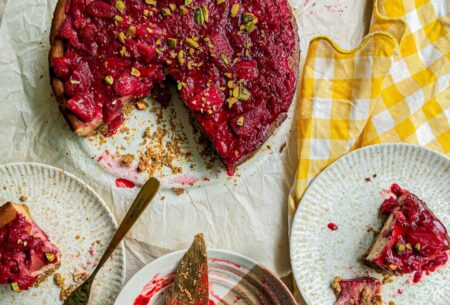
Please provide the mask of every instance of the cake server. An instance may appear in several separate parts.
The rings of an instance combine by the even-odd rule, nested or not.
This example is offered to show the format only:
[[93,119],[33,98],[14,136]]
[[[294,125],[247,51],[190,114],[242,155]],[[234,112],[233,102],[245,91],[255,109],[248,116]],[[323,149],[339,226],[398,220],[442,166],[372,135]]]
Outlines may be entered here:
[[110,243],[107,249],[98,264],[96,268],[87,280],[81,285],[64,301],[64,305],[84,305],[88,304],[92,284],[97,274],[113,252],[149,204],[157,193],[160,185],[159,181],[154,178],[150,178],[144,185],[136,198]]

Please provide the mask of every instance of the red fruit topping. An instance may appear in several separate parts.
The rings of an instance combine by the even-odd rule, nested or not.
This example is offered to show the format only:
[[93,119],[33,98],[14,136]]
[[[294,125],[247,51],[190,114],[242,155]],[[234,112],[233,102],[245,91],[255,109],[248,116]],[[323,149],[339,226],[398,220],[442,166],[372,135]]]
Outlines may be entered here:
[[237,63],[236,65],[236,69],[237,77],[240,79],[252,80],[257,78],[258,76],[258,70],[256,61],[252,60],[250,61],[242,61]]
[[86,12],[87,12],[89,16],[93,17],[108,18],[113,18],[117,12],[117,10],[110,4],[100,0],[94,0],[86,5]]
[[374,278],[369,277],[365,277],[348,280],[344,280],[340,277],[336,277],[333,281],[332,286],[336,293],[338,297],[338,299],[335,305],[383,305],[382,292],[382,285],[380,281]]
[[68,108],[82,120],[86,122],[89,122],[93,120],[96,116],[98,112],[94,104],[94,101],[92,97],[88,96],[76,96],[68,100],[67,104]]
[[218,89],[214,87],[211,87],[204,90],[189,101],[187,105],[191,111],[195,112],[199,112],[207,114],[212,114],[220,111],[224,104],[224,100],[223,93]]

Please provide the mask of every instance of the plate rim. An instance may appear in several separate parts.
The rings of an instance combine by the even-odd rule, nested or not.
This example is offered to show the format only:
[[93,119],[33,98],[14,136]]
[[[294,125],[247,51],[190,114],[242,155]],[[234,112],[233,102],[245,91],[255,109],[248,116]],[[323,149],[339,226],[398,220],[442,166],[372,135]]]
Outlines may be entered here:
[[[208,259],[217,256],[221,254],[230,256],[233,258],[238,258],[242,260],[247,264],[252,264],[257,265],[275,279],[288,294],[291,298],[292,304],[296,304],[293,294],[280,278],[279,278],[269,269],[263,265],[252,259],[242,254],[233,251],[215,248],[209,248],[207,251],[208,255]],[[131,277],[123,287],[122,290],[117,297],[116,301],[113,305],[121,305],[116,303],[122,294],[126,294],[127,289],[132,283],[132,281],[140,275],[143,274],[154,265],[163,262],[164,260],[180,256],[180,261],[183,256],[189,249],[183,249],[168,253],[162,256],[161,256],[149,263],[144,266]]]
[[[53,171],[60,172],[68,177],[72,179],[77,183],[79,183],[87,189],[97,200],[105,211],[107,216],[109,217],[113,224],[115,231],[118,227],[118,224],[114,216],[104,200],[91,186],[80,178],[73,174],[61,168],[43,163],[35,162],[20,161],[16,162],[0,163],[0,169],[5,168],[9,166],[31,166],[43,168]],[[123,264],[122,272],[120,272],[120,278],[122,289],[123,289],[125,281],[126,271],[126,253],[124,243],[124,241],[122,241],[119,246],[116,250],[120,248],[121,252],[123,253],[122,258],[122,266]],[[119,293],[117,296],[120,294],[120,290]]]
[[311,304],[311,300],[304,293],[304,291],[299,283],[300,278],[295,268],[293,268],[294,264],[294,247],[292,247],[294,238],[294,233],[293,235],[294,228],[299,226],[301,210],[304,210],[300,207],[304,206],[303,202],[311,190],[311,186],[319,180],[319,181],[336,166],[336,163],[341,162],[353,155],[373,150],[382,150],[391,147],[403,147],[422,151],[428,154],[434,155],[446,162],[450,163],[450,157],[449,157],[443,153],[435,151],[426,147],[417,144],[403,143],[382,143],[365,146],[346,153],[328,165],[311,181],[299,202],[298,207],[294,215],[289,232],[290,234],[289,241],[290,251],[289,249],[290,257],[290,262],[292,267],[292,271],[298,291],[306,304]]

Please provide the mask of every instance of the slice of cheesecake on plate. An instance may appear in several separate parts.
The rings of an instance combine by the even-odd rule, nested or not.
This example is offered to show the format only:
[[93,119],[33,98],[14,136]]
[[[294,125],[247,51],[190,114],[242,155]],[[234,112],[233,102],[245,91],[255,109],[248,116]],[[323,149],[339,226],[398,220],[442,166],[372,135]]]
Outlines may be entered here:
[[338,297],[338,299],[335,305],[383,305],[382,290],[382,283],[377,279],[370,277],[364,277],[346,280],[345,280],[340,277],[336,277],[332,283],[332,287]]
[[376,267],[394,275],[401,275],[414,273],[413,281],[418,282],[424,272],[428,274],[435,271],[446,264],[450,250],[450,239],[444,225],[429,208],[426,203],[410,192],[402,188],[394,183],[389,190],[390,195],[388,199],[384,200],[380,208],[380,214],[389,216],[384,225],[366,259],[370,264]]
[[195,236],[194,241],[190,248],[183,258],[177,270],[175,280],[172,288],[166,300],[166,305],[209,305],[208,267],[206,246],[202,233]]
[[0,284],[9,284],[15,292],[26,290],[33,286],[37,286],[55,271],[60,266],[60,252],[58,248],[50,242],[48,237],[38,226],[31,217],[28,207],[26,205],[9,202],[0,207]]

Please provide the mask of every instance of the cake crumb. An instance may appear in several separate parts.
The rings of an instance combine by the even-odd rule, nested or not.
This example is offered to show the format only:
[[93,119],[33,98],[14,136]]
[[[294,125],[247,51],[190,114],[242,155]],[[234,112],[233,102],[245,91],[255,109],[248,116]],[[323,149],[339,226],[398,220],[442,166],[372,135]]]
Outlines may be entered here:
[[172,188],[172,191],[178,196],[182,195],[183,194],[185,190],[182,188]]
[[64,301],[75,291],[77,287],[75,285],[71,284],[70,286],[66,288],[61,290],[60,296],[60,300],[63,301]]
[[388,273],[384,273],[383,275],[383,279],[382,283],[385,284],[392,283],[394,280],[392,275]]
[[75,270],[72,275],[73,275],[73,281],[76,283],[80,284],[84,282],[88,279],[90,275],[89,273],[85,271]]
[[340,283],[343,279],[342,277],[338,276],[337,276],[333,279],[331,287],[339,294],[341,292],[341,288]]
[[66,288],[65,287],[65,280],[63,276],[59,273],[55,273],[54,276],[54,281],[57,286],[62,289]]
[[22,202],[26,202],[28,199],[28,197],[24,195],[21,195],[19,198],[20,201]]
[[135,159],[134,155],[130,154],[124,154],[126,155],[122,155],[120,161],[121,159],[121,164],[125,166],[125,167],[129,167],[134,160]]

